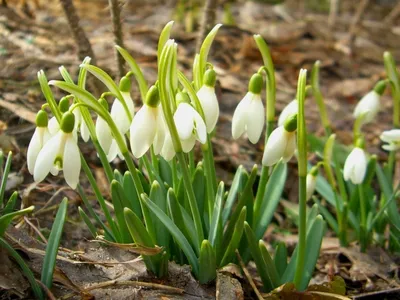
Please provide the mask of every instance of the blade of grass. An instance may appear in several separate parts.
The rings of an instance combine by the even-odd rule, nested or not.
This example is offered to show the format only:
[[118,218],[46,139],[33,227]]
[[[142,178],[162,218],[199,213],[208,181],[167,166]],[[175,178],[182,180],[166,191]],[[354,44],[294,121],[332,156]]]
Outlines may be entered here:
[[199,280],[200,284],[205,284],[215,279],[216,275],[216,256],[214,248],[208,240],[203,240],[201,247],[199,261]]

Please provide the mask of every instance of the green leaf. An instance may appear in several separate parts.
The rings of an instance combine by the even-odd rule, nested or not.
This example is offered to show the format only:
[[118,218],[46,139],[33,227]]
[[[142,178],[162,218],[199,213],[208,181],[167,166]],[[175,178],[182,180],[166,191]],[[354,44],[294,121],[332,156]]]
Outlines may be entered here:
[[[392,194],[388,200],[386,200],[383,206],[379,208],[378,212],[375,215],[370,223],[368,227],[368,232],[370,232],[376,223],[382,216],[383,214],[387,209],[393,200],[396,199],[396,195],[399,189],[400,185],[398,185],[396,189],[392,192]],[[393,226],[394,225],[396,224],[392,222]]]
[[34,206],[30,206],[30,207],[4,215],[3,214],[0,218],[0,237],[2,237],[11,222],[15,217],[24,215],[30,213],[34,210]]
[[170,37],[170,34],[174,21],[169,21],[164,27],[160,34],[159,41],[158,40],[157,55],[159,61],[161,57],[162,48],[163,50],[164,46]]
[[20,255],[19,255],[17,251],[12,248],[12,246],[7,243],[7,241],[0,237],[0,248],[2,248],[8,251],[9,253],[15,260],[21,268],[23,273],[28,280],[32,288],[34,294],[37,299],[45,299],[42,293],[41,287],[39,285],[36,281],[34,275]]
[[268,181],[264,195],[263,200],[260,206],[259,212],[255,212],[254,221],[253,220],[254,228],[254,232],[257,239],[261,239],[265,232],[267,227],[272,219],[273,215],[280,200],[286,180],[287,174],[287,166],[285,163],[279,162],[275,167]]
[[68,204],[68,199],[64,198],[61,203],[58,209],[52,228],[49,238],[43,262],[41,277],[41,281],[50,289],[52,285],[54,268],[55,268],[56,259],[64,225],[67,212]]
[[195,254],[187,239],[179,229],[163,211],[155,204],[143,193],[142,198],[143,203],[155,214],[169,231],[188,259],[192,267],[193,272],[197,278],[199,274],[199,267],[196,255]]
[[81,207],[78,207],[78,211],[80,216],[87,226],[93,238],[96,238],[97,235],[97,231],[95,227],[88,216],[85,212]]
[[[241,240],[244,228],[244,222],[246,219],[246,207],[243,207],[234,227],[234,229],[233,233],[229,238],[229,243],[224,254],[222,259],[219,265],[221,267],[225,266],[233,260],[235,254],[235,250],[238,248],[240,241]],[[225,235],[224,237],[224,242],[225,240]]]
[[224,188],[224,184],[225,183],[221,182],[218,187],[216,198],[214,203],[214,207],[212,217],[210,229],[209,234],[209,241],[213,247],[216,247],[216,242],[218,242],[221,238],[221,234],[222,234],[220,230],[217,230],[221,227],[219,225],[221,221],[221,215],[223,203]]
[[[86,83],[87,74],[87,70],[85,68],[81,68],[79,69],[78,82],[78,86],[83,89],[85,89]],[[85,57],[83,61],[82,60],[82,64],[86,64],[89,65],[91,60],[91,58],[89,57]]]
[[[312,209],[309,209],[307,217],[307,220],[311,220],[315,219],[318,214],[319,214],[318,206],[319,205],[315,204],[310,208]],[[311,224],[311,223],[308,223],[307,226],[308,226],[307,229],[307,233],[310,228]]]
[[274,289],[275,287],[271,279],[268,274],[267,266],[264,260],[259,247],[257,243],[257,240],[255,235],[253,231],[247,222],[245,220],[244,225],[245,233],[248,243],[248,248],[249,248],[254,261],[256,265],[259,276],[260,276],[263,283],[264,289],[266,291],[270,291]]
[[131,236],[128,229],[125,221],[124,210],[125,205],[128,201],[125,196],[123,188],[119,181],[114,179],[111,183],[111,195],[118,226],[121,236],[121,240],[117,240],[117,242],[122,243],[131,243],[132,241]]
[[[388,201],[393,193],[393,189],[390,183],[384,173],[382,169],[379,165],[377,165],[376,172],[381,190],[383,193],[385,197],[386,201]],[[398,227],[400,227],[400,214],[397,205],[396,201],[391,201],[387,211],[390,221]]]
[[[165,247],[168,250],[170,239],[170,234],[160,220],[154,215],[152,215],[153,222],[156,241],[157,245]],[[156,181],[154,181],[151,187],[149,198],[164,212],[167,213],[167,205],[166,196],[162,189],[161,190],[160,184]]]
[[140,204],[132,177],[130,172],[126,171],[124,174],[123,183],[123,188],[125,193],[127,197],[128,202],[129,203],[125,206],[129,208],[140,218],[142,218],[142,213]]
[[274,261],[275,267],[279,275],[279,278],[281,278],[286,270],[287,264],[288,255],[287,250],[285,243],[281,242],[279,242],[276,247],[275,252]]
[[312,197],[313,201],[318,204],[319,211],[326,221],[331,229],[335,232],[336,235],[339,235],[339,230],[338,223],[336,220],[325,206],[323,206],[319,200],[315,197]]
[[[206,194],[206,183],[204,175],[204,171],[202,166],[200,163],[196,168],[194,173],[192,182],[195,196],[197,201],[198,207],[200,214],[203,214],[205,210],[204,209],[205,200]],[[203,221],[204,223],[204,218]]]
[[4,215],[9,214],[7,213],[12,213],[15,208],[16,202],[18,196],[18,192],[16,190],[10,197],[6,204],[6,205],[2,213]]
[[238,196],[243,190],[246,184],[248,177],[246,176],[246,172],[242,165],[240,165],[237,170],[236,172],[229,191],[227,199],[225,203],[224,208],[222,214],[222,224],[225,225],[230,215],[233,210],[233,207],[236,200]]
[[9,152],[2,174],[3,177],[2,177],[0,185],[0,208],[3,207],[4,203],[4,195],[6,187],[7,181],[11,166],[12,158],[12,152]]
[[200,284],[205,284],[215,279],[216,275],[216,255],[214,249],[211,244],[208,240],[203,240],[201,247],[199,261],[199,275],[198,277]]
[[163,180],[164,181],[162,183],[166,182],[170,188],[171,187],[173,186],[173,181],[172,172],[169,164],[165,159],[160,156],[159,159],[159,167],[160,175]]
[[280,285],[280,279],[278,273],[278,272],[272,259],[267,249],[263,240],[259,240],[259,248],[264,261],[267,267],[268,275],[274,287],[276,287]]

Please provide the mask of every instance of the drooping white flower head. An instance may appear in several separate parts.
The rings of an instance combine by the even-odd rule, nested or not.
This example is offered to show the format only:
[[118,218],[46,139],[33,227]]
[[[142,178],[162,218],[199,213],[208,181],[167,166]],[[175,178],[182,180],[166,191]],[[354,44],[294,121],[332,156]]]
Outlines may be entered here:
[[27,164],[30,174],[33,174],[36,161],[38,155],[40,151],[51,137],[50,133],[48,129],[48,115],[44,110],[40,110],[36,117],[36,128],[28,147],[27,154]]
[[364,142],[360,139],[357,146],[353,149],[347,158],[344,165],[343,174],[345,181],[351,180],[352,184],[361,184],[365,177],[367,169],[367,163],[368,163],[366,154],[363,148]]
[[168,130],[166,130],[165,138],[163,144],[160,154],[166,161],[171,161],[173,157],[174,157],[176,153],[174,148],[171,136]]
[[240,102],[237,107],[234,113],[232,121],[232,135],[234,139],[237,139],[245,133],[247,133],[248,138],[252,144],[256,144],[259,140],[261,136],[265,121],[265,113],[260,94],[261,93],[262,85],[263,81],[262,76],[257,73],[252,76],[249,85],[249,92],[245,96]]
[[308,200],[311,198],[315,191],[317,178],[318,172],[318,166],[314,166],[307,175],[306,178],[306,200]]
[[178,105],[177,109],[174,114],[174,120],[180,140],[182,145],[182,149],[185,153],[190,152],[193,148],[197,139],[201,144],[205,144],[207,140],[207,135],[206,126],[203,120],[199,114],[188,102],[188,97],[186,93],[178,93],[176,97],[177,99]]
[[363,114],[363,123],[368,123],[374,120],[380,109],[380,97],[383,93],[386,87],[386,81],[379,81],[375,86],[373,90],[368,93],[360,100],[356,106],[353,114],[354,118],[360,118]]
[[382,134],[380,135],[380,139],[384,142],[389,144],[383,144],[382,148],[388,151],[395,151],[399,149],[400,149],[400,129],[393,129],[391,130],[382,132]]
[[207,133],[211,133],[214,129],[218,120],[219,114],[219,106],[215,91],[216,74],[214,70],[210,69],[205,72],[204,77],[204,83],[197,93],[197,97],[198,97],[202,107],[204,114],[205,118],[205,122],[207,129]]
[[81,160],[76,136],[73,132],[74,128],[74,117],[73,113],[68,112],[63,115],[59,132],[48,141],[39,153],[34,168],[33,174],[35,182],[42,182],[50,171],[52,174],[59,173],[52,171],[55,167],[58,170],[63,170],[65,179],[67,183],[71,188],[75,189],[79,181],[79,177],[81,166]]
[[290,116],[294,114],[297,114],[298,110],[298,101],[295,99],[294,99],[283,109],[279,117],[278,122],[278,126],[284,125],[285,120]]
[[[52,136],[56,134],[60,129],[60,125],[57,119],[54,115],[50,120],[48,124],[48,129],[51,135]],[[58,105],[59,109],[62,114],[68,111],[69,109],[69,99],[68,97],[64,97],[62,98],[61,98]]]
[[130,129],[130,142],[133,155],[138,158],[144,155],[153,144],[155,155],[160,154],[165,138],[165,128],[163,116],[163,112],[159,103],[159,94],[157,86],[152,86],[147,93],[146,100],[142,108],[137,113],[133,119]]
[[285,162],[289,161],[293,155],[296,149],[296,140],[297,118],[297,114],[295,114],[286,119],[285,124],[276,128],[269,137],[265,146],[262,162],[263,166],[271,166],[277,163],[281,158]]

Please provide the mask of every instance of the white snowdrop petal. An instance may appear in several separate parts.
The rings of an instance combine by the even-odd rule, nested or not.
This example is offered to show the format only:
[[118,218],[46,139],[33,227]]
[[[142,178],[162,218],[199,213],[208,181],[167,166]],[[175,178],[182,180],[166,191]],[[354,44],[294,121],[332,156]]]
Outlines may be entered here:
[[207,140],[207,131],[206,126],[203,120],[197,111],[194,111],[194,118],[196,131],[196,135],[197,139],[200,143],[205,144]]
[[37,127],[32,137],[28,147],[27,154],[27,161],[28,171],[32,174],[33,174],[36,161],[38,155],[42,147],[42,145],[40,139],[40,127]]
[[287,141],[286,140],[284,134],[284,128],[285,127],[281,126],[277,128],[271,133],[271,134],[266,143],[262,160],[262,164],[266,166],[271,166],[277,163],[281,158],[282,157],[285,150]]
[[123,134],[124,134],[129,130],[130,124],[129,119],[125,111],[121,102],[117,99],[115,99],[112,106],[111,111],[111,116],[115,123],[119,131]]
[[193,107],[186,103],[180,103],[174,115],[174,120],[177,130],[179,137],[181,140],[185,140],[189,138],[193,133],[194,125],[194,113],[195,111]]
[[367,168],[367,159],[365,153],[362,149],[359,150],[362,150],[357,157],[357,161],[355,166],[353,169],[353,176],[352,180],[353,184],[361,184],[364,180]]
[[312,196],[314,193],[316,186],[316,176],[315,176],[311,174],[307,174],[306,181],[306,199],[309,200]]
[[70,133],[66,140],[65,144],[63,160],[64,161],[63,166],[63,170],[65,179],[68,185],[73,189],[75,189],[79,181],[79,176],[81,168],[81,160],[77,143],[74,140]]
[[83,142],[88,142],[90,138],[90,134],[89,129],[86,124],[84,120],[82,120],[80,127],[80,131],[82,138],[85,141]]
[[364,118],[364,123],[368,123],[372,121],[375,117],[379,111],[380,107],[380,103],[379,96],[375,91],[371,91],[362,98],[356,106],[353,115],[356,118],[361,115],[361,114],[366,113],[365,117]]
[[148,106],[144,105],[139,111],[134,118],[131,125],[130,130],[130,142],[132,154],[137,158],[142,157],[151,146],[154,140],[156,133],[157,125],[156,114],[155,116],[156,109]]
[[97,117],[95,129],[96,129],[96,134],[100,145],[106,154],[108,153],[113,139],[110,128],[105,120],[99,116]]
[[119,150],[118,146],[115,140],[112,140],[109,150],[107,154],[107,160],[110,162],[114,160],[117,157]]
[[181,140],[181,143],[183,152],[187,153],[191,151],[193,148],[195,144],[196,138],[195,136],[191,136],[189,139],[185,140]]
[[232,120],[232,135],[234,139],[237,139],[242,136],[245,131],[246,131],[247,125],[247,120],[248,107],[251,101],[252,95],[251,93],[247,93],[244,98],[240,101],[234,112]]
[[164,144],[160,154],[166,161],[170,161],[175,155],[176,154],[175,151],[170,134],[168,133],[166,133]]
[[298,101],[295,99],[294,99],[283,109],[279,117],[278,122],[278,126],[284,125],[285,120],[290,116],[290,115],[295,114],[298,112]]
[[62,142],[63,132],[59,131],[56,135],[51,138],[41,150],[38,154],[33,173],[35,182],[41,182],[47,176],[51,169],[54,165],[54,162],[60,148]]
[[380,139],[383,141],[388,143],[393,142],[400,141],[400,129],[394,129],[387,131],[383,131],[381,135],[380,134]]
[[259,95],[254,95],[253,99],[250,103],[248,108],[247,117],[247,133],[250,143],[256,144],[259,140],[261,136],[264,127],[265,119],[265,112],[263,104]]
[[282,156],[284,162],[288,162],[292,157],[293,156],[296,149],[296,133],[291,133],[285,132],[287,143],[284,152]]
[[382,148],[387,151],[395,151],[399,149],[400,149],[400,144],[384,144],[386,145],[382,145]]
[[217,98],[215,92],[215,88],[203,85],[197,93],[197,95],[202,106],[203,111],[205,116],[205,121],[207,129],[207,133],[211,133],[215,127],[218,120],[219,114],[219,106]]
[[57,134],[57,133],[60,129],[59,124],[56,118],[54,117],[52,117],[49,121],[48,125],[48,129],[50,133],[52,136],[56,134]]

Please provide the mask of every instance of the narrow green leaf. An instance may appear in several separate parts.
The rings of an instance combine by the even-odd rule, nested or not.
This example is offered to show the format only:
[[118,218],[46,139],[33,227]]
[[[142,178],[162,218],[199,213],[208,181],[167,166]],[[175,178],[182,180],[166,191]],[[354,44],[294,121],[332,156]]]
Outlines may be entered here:
[[323,206],[319,200],[315,197],[313,197],[313,201],[318,204],[319,211],[326,221],[331,229],[335,232],[336,235],[340,235],[339,234],[338,222],[336,220],[325,206]]
[[224,254],[219,266],[222,267],[226,265],[232,261],[234,257],[235,253],[235,251],[238,247],[241,240],[244,228],[244,222],[246,219],[246,207],[243,207],[235,225],[234,228],[233,234],[225,239],[225,235],[224,237],[224,241],[229,239],[229,243]]
[[59,71],[62,76],[64,80],[64,81],[72,83],[74,83],[73,79],[72,78],[68,71],[64,66],[60,66],[59,69]]
[[[390,183],[387,179],[382,169],[378,164],[376,167],[376,172],[381,190],[382,190],[385,197],[385,200],[388,201],[393,193],[393,189]],[[400,227],[400,214],[397,205],[396,201],[391,201],[387,210],[387,211],[390,221],[398,227]]]
[[93,238],[96,238],[97,234],[97,231],[95,227],[88,216],[81,207],[78,207],[78,211],[80,216],[87,226]]
[[209,234],[209,239],[208,239],[212,246],[214,247],[216,246],[216,242],[221,239],[221,232],[217,229],[219,229],[219,225],[221,221],[221,215],[223,203],[224,188],[224,184],[225,183],[221,182],[218,187],[216,198],[214,204],[213,212]]
[[165,44],[168,40],[170,37],[170,33],[174,22],[173,21],[169,21],[164,27],[160,34],[159,41],[158,40],[157,55],[159,61],[161,57],[162,48],[163,49]]
[[45,299],[42,293],[41,287],[39,285],[36,281],[34,275],[20,255],[19,255],[17,251],[12,248],[12,246],[7,243],[7,241],[0,237],[0,248],[6,249],[9,253],[15,260],[21,268],[23,273],[28,280],[32,288],[34,294],[37,299]]
[[[87,74],[87,70],[85,68],[81,68],[79,69],[78,82],[78,86],[83,89],[85,89],[86,83]],[[82,60],[82,64],[86,64],[89,65],[91,60],[91,58],[89,57],[85,57],[83,61]]]
[[287,264],[288,255],[287,250],[285,243],[281,242],[279,242],[277,246],[276,245],[274,260],[275,267],[279,275],[279,278],[281,278],[286,270]]
[[15,217],[24,215],[30,213],[34,210],[34,206],[30,206],[30,207],[17,211],[9,213],[0,217],[0,237],[2,237],[11,222]]
[[266,189],[264,195],[263,200],[260,206],[260,210],[258,212],[254,212],[255,214],[253,222],[254,226],[254,232],[257,239],[261,239],[265,232],[267,227],[272,219],[273,215],[280,200],[286,180],[287,174],[287,166],[285,163],[279,162],[275,167],[268,181]]
[[[205,210],[204,203],[205,205],[206,189],[206,182],[203,168],[201,164],[199,164],[196,168],[194,173],[192,182],[195,196],[197,201],[198,207],[200,214],[203,214]],[[204,218],[203,221],[204,223]]]
[[125,198],[125,194],[122,185],[118,181],[114,179],[111,183],[111,195],[118,226],[121,236],[121,240],[116,242],[123,243],[131,243],[132,241],[131,236],[128,229],[125,221],[124,212],[125,205],[123,204],[129,201]]
[[143,193],[142,198],[143,203],[156,215],[170,232],[173,237],[187,257],[192,267],[193,272],[197,278],[199,274],[199,267],[198,263],[197,258],[193,250],[188,241],[183,234],[179,229],[163,211],[155,204]]
[[6,204],[4,209],[2,213],[4,215],[5,215],[14,211],[16,205],[16,201],[18,197],[18,193],[16,190],[10,197]]
[[201,247],[199,261],[199,276],[198,276],[200,284],[205,284],[215,279],[216,277],[216,255],[214,249],[211,244],[208,240],[203,240]]
[[[315,219],[315,218],[319,213],[318,206],[319,205],[315,204],[311,207],[312,208],[308,210],[307,218],[305,219],[310,220]],[[307,226],[308,226],[307,229],[307,233],[310,228],[309,227],[311,224],[312,223],[308,223]]]
[[167,183],[169,187],[173,187],[173,183],[172,172],[168,162],[163,158],[160,155],[159,160],[159,167],[160,175],[163,180],[162,184],[163,183],[165,182]]
[[127,170],[124,174],[123,183],[123,188],[128,200],[129,204],[125,206],[129,208],[140,218],[142,218],[142,213],[141,208],[137,194],[134,183],[132,179],[131,173]]
[[52,228],[49,238],[43,263],[41,275],[41,281],[50,289],[52,285],[54,268],[56,263],[56,259],[65,221],[68,205],[68,199],[64,198],[61,203],[58,209]]
[[244,222],[244,225],[245,233],[248,243],[248,248],[249,248],[254,261],[256,265],[259,276],[260,276],[263,283],[264,289],[267,293],[268,292],[274,289],[275,287],[271,279],[268,274],[267,266],[264,260],[259,247],[257,243],[257,240],[255,235],[253,231],[247,222]]
[[[163,223],[154,215],[152,215],[153,222],[156,241],[157,245],[165,247],[168,251],[170,239],[170,235],[168,231],[165,227]],[[166,196],[162,188],[161,190],[160,184],[156,181],[154,181],[151,187],[149,198],[165,213],[167,213],[167,205]]]
[[274,263],[267,249],[263,240],[259,240],[259,248],[264,261],[267,267],[268,275],[274,287],[278,287],[281,284],[277,269],[276,268]]
[[248,177],[244,175],[246,172],[242,165],[240,165],[237,169],[230,188],[227,199],[225,203],[224,208],[222,214],[222,224],[225,225],[233,209],[234,204],[236,200],[238,197],[239,193],[241,193],[244,188]]
[[2,177],[0,185],[0,208],[3,207],[4,203],[4,195],[6,187],[7,181],[11,166],[12,158],[12,152],[9,152],[3,171]]

